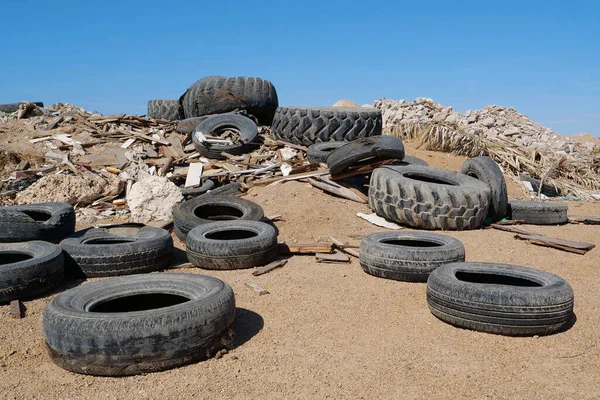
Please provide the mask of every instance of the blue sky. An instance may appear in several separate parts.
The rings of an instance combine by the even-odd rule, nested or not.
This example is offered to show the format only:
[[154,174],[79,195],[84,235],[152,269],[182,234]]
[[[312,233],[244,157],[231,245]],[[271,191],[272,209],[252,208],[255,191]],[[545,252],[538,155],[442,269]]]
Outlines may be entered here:
[[410,100],[424,95],[462,112],[492,104],[511,106],[536,121],[562,134],[591,133],[600,137],[600,1],[459,1],[236,1],[105,1],[101,2],[69,1],[54,2],[2,0],[0,33],[0,103],[20,101],[68,102],[106,114],[123,112],[145,114],[148,99],[178,98],[192,82],[206,75],[257,76],[270,80],[276,85],[281,105],[327,106],[344,97],[363,105],[381,97]]

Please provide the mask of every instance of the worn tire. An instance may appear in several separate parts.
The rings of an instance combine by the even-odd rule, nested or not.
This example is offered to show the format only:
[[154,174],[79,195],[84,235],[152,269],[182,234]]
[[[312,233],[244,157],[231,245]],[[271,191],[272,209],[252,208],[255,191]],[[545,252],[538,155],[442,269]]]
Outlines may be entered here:
[[342,141],[331,141],[325,142],[317,143],[310,145],[307,150],[307,158],[310,163],[326,163],[327,159],[331,152],[342,146],[348,144],[348,142]]
[[198,117],[205,115],[225,113],[237,110],[245,110],[256,117],[261,124],[270,125],[278,105],[277,91],[271,82],[258,78],[241,77],[227,78],[219,76],[213,76],[201,79],[190,86],[180,99],[185,118]]
[[206,193],[211,190],[215,188],[215,182],[209,179],[205,179],[199,187],[180,187],[181,192],[184,197],[188,196],[195,197]]
[[523,220],[525,224],[542,225],[553,225],[564,224],[568,222],[567,212],[568,208],[567,204],[557,203],[551,203],[531,201],[515,201],[517,200],[508,202],[508,217],[512,220]]
[[417,157],[412,156],[408,155],[405,155],[402,160],[402,161],[395,163],[391,164],[394,165],[403,165],[401,166],[410,165],[415,165],[428,167],[429,165],[426,161]]
[[73,233],[75,229],[75,214],[74,209],[71,205],[64,203],[39,203],[37,204],[11,206],[0,209],[0,241],[46,240],[49,241],[57,241]]
[[360,166],[366,161],[367,164],[391,159],[402,160],[405,154],[404,146],[401,139],[391,136],[372,136],[374,137],[362,138],[354,141],[331,152],[327,159],[327,165],[332,176],[338,175],[342,173],[347,169],[351,167]]
[[181,106],[178,100],[149,100],[148,103],[148,111],[147,116],[151,118],[171,121],[183,119],[183,114]]
[[125,275],[151,272],[164,268],[169,264],[173,248],[173,240],[168,231],[158,228],[145,226],[141,227],[133,227],[128,231],[117,227],[111,228],[93,228],[81,231],[64,240],[60,244],[67,256],[67,273],[77,277],[99,277]]
[[[252,151],[253,146],[250,142],[256,139],[258,132],[256,124],[250,119],[241,115],[232,113],[211,116],[200,123],[192,133],[192,140],[196,149],[202,156],[213,159],[227,159],[222,153],[225,152],[234,155],[241,155]],[[217,132],[225,129],[230,129],[237,130],[243,143],[239,144],[225,145],[211,145],[202,143],[198,138],[196,132],[200,132],[206,136],[211,132]]]
[[499,166],[490,157],[484,156],[466,159],[461,168],[461,173],[475,178],[480,180],[487,184],[491,191],[491,201],[488,216],[495,221],[502,220],[506,216],[508,204],[507,188],[504,176]]
[[369,192],[369,207],[379,215],[404,225],[425,229],[460,230],[480,228],[483,224],[489,209],[490,195],[490,189],[483,182],[465,175],[455,172],[427,167],[410,165],[406,166],[387,166],[375,169],[371,177]]
[[185,241],[188,234],[194,227],[204,224],[220,220],[248,220],[259,221],[263,219],[264,215],[263,209],[258,205],[248,200],[224,195],[215,196],[215,195],[208,194],[174,205],[172,214],[174,225],[174,231],[181,240]]
[[228,284],[216,278],[193,274],[159,273],[106,279],[85,284],[60,294],[49,303],[43,314],[43,330],[50,357],[58,366],[76,373],[104,376],[126,376],[158,371],[178,367],[212,357],[219,349],[232,346],[235,314],[235,301],[232,289]]
[[259,221],[250,221],[238,220],[236,221],[226,221],[214,222],[198,226],[191,230],[187,236],[186,245],[188,259],[194,265],[204,269],[223,270],[244,269],[268,264],[277,256],[277,231],[273,226]]
[[381,278],[415,282],[426,282],[429,275],[432,271],[444,264],[455,262],[463,262],[465,258],[465,248],[459,240],[448,236],[426,232],[396,231],[398,232],[379,232],[366,236],[361,242],[359,252],[361,266],[365,272]]
[[382,129],[382,116],[380,110],[375,109],[343,107],[301,108],[295,107],[279,107],[276,112],[273,121],[271,133],[274,138],[288,142],[306,146],[321,142],[338,141],[352,141],[360,138],[381,135]]
[[30,241],[17,243],[0,243],[0,303],[7,303],[16,299],[26,299],[33,298],[48,291],[57,285],[64,277],[64,263],[62,251],[57,245],[41,241]]
[[574,301],[573,292],[569,284],[559,277],[550,273],[520,266],[489,263],[452,263],[440,267],[430,274],[427,284],[427,300],[431,312],[441,320],[459,327],[491,333],[516,336],[547,335],[560,330],[571,321]]

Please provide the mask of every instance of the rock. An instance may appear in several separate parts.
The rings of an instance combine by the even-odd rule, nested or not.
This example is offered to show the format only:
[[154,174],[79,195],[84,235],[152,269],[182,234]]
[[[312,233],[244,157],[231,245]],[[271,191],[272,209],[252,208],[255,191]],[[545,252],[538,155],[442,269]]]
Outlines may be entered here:
[[496,120],[496,125],[500,127],[502,127],[506,125],[506,121],[503,119],[500,119]]
[[511,127],[511,128],[506,129],[503,134],[508,137],[516,135],[520,133],[520,129],[515,127]]
[[487,118],[486,118],[481,122],[483,126],[488,127],[486,128],[491,128],[493,127],[495,123],[495,119],[490,117],[489,117]]
[[457,112],[453,112],[447,116],[445,121],[449,123],[458,124],[460,120],[461,114]]
[[360,107],[365,108],[375,108],[373,105],[369,104],[364,104]]
[[165,177],[151,176],[143,180],[135,183],[131,188],[127,196],[127,200],[132,216],[132,221],[143,223],[147,223],[152,220],[167,220],[171,218],[173,206],[184,199],[179,188]]
[[351,101],[341,99],[343,100],[338,100],[337,102],[333,104],[333,107],[360,107],[359,105]]

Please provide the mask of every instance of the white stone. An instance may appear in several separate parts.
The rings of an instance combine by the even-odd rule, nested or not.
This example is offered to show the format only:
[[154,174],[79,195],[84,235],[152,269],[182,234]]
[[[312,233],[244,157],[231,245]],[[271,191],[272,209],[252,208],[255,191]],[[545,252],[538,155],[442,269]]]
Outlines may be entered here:
[[173,206],[184,199],[179,188],[165,177],[150,176],[144,180],[134,183],[127,195],[127,202],[132,215],[132,222],[148,223],[152,220],[167,220],[171,218]]

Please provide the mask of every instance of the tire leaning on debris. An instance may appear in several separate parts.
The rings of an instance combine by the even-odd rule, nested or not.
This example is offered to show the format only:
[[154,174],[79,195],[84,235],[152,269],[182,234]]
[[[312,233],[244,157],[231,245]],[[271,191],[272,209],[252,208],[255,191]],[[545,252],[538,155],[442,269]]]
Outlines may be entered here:
[[310,163],[326,163],[327,158],[331,152],[342,146],[348,144],[348,142],[340,141],[331,141],[329,142],[316,143],[309,146],[307,150],[307,158]]
[[36,297],[48,291],[54,287],[64,278],[64,263],[62,251],[57,245],[41,241],[30,241],[15,243],[0,243],[0,303],[6,303],[16,299],[24,299]]
[[174,230],[176,234],[181,240],[185,241],[189,232],[197,226],[215,221],[232,220],[247,220],[260,221],[264,216],[264,211],[260,206],[248,200],[224,195],[217,196],[208,194],[179,203],[174,206],[172,214],[174,225]]
[[[222,153],[226,153],[234,155],[241,155],[252,151],[253,146],[250,142],[256,139],[258,132],[256,124],[250,119],[239,114],[227,113],[218,115],[211,116],[202,121],[191,134],[192,140],[197,151],[203,156],[212,159],[227,159]],[[224,145],[216,145],[206,144],[200,141],[197,132],[207,136],[212,132],[218,134],[227,130],[231,130],[236,131],[239,135],[242,143],[238,144]]]
[[508,217],[512,220],[522,220],[525,224],[542,225],[555,225],[564,224],[568,222],[567,212],[568,208],[567,204],[530,201],[509,201],[508,206]]
[[364,163],[371,164],[379,161],[390,160],[402,160],[405,155],[404,146],[401,139],[393,136],[372,136],[374,137],[363,138],[353,141],[332,151],[327,158],[327,165],[332,176],[343,174],[349,167],[358,167]]
[[427,284],[427,299],[430,310],[438,318],[453,325],[463,328],[498,334],[516,336],[546,335],[561,330],[571,321],[574,301],[573,292],[569,284],[559,277],[550,273],[520,266],[490,263],[451,263],[440,267],[430,274]]
[[491,201],[488,216],[495,221],[501,220],[506,216],[508,204],[507,188],[504,176],[500,168],[490,157],[482,156],[467,159],[461,166],[461,173],[473,177],[482,181],[488,185],[491,191]]
[[424,229],[461,230],[478,228],[482,226],[488,213],[490,198],[490,190],[486,184],[476,179],[456,172],[433,168],[413,165],[406,166],[386,166],[375,169],[371,177],[369,192],[369,207],[379,215],[404,225]]
[[40,203],[34,204],[4,207],[0,209],[0,242],[32,240],[59,240],[73,233],[75,228],[75,213],[74,209],[71,205],[64,203]]
[[149,100],[148,103],[148,109],[147,116],[150,118],[166,120],[170,121],[179,120],[183,119],[183,112],[180,104],[178,100]]
[[277,231],[272,225],[258,221],[250,221],[238,220],[236,221],[226,221],[214,222],[197,226],[188,233],[186,240],[187,255],[190,262],[194,265],[204,269],[227,270],[249,268],[268,264],[277,256]]
[[173,241],[169,232],[163,229],[135,224],[126,224],[120,227],[104,228],[93,228],[78,232],[70,237],[63,240],[60,245],[66,254],[67,273],[76,277],[102,277],[144,273],[160,270],[169,264],[173,248]]
[[463,262],[465,258],[465,248],[459,240],[448,236],[427,232],[396,231],[398,232],[379,232],[366,236],[361,242],[359,252],[361,266],[365,272],[381,278],[415,282],[426,282],[429,275],[432,271],[444,264],[455,262]]
[[104,376],[124,376],[159,371],[186,365],[214,356],[218,350],[232,345],[235,314],[235,301],[232,289],[228,284],[216,278],[194,274],[160,273],[112,278],[89,283],[61,293],[48,304],[43,315],[43,327],[48,351],[52,360],[60,367],[76,373]]
[[277,91],[271,82],[259,78],[241,77],[227,78],[220,76],[212,76],[200,79],[187,89],[180,99],[185,118],[199,117],[204,115],[225,113],[237,110],[244,110],[258,118],[261,124],[270,125],[278,105]]
[[381,135],[382,131],[382,116],[380,110],[368,108],[336,107],[310,108],[288,107],[281,107],[276,110],[271,132],[274,138],[288,142],[306,146],[321,142],[338,141],[352,141],[360,138]]

